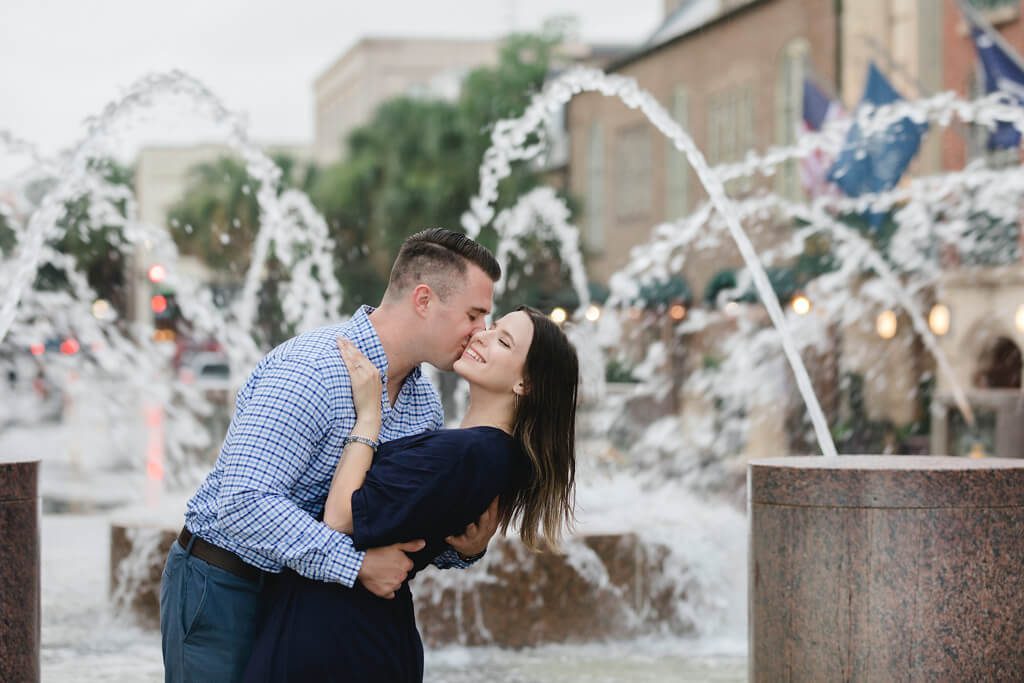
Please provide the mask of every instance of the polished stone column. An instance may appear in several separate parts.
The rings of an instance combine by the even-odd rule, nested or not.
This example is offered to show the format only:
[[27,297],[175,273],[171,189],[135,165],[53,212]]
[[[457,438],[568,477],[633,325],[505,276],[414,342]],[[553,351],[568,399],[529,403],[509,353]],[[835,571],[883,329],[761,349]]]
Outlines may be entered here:
[[1024,460],[891,456],[816,457],[762,459],[749,463],[748,478],[750,523],[749,594],[750,679],[755,681],[1024,680]]
[[39,659],[40,635],[40,548],[39,537],[38,462],[15,462],[0,460],[0,534],[3,550],[0,554],[0,681],[38,681],[40,676]]

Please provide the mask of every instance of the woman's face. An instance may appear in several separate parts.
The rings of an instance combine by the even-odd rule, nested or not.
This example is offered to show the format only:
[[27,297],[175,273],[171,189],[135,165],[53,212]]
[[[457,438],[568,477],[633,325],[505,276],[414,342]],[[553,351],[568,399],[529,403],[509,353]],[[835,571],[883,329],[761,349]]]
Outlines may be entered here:
[[477,387],[496,393],[523,393],[523,383],[525,362],[533,335],[533,324],[528,314],[521,310],[505,315],[489,328],[474,335],[459,359],[454,364],[455,372]]

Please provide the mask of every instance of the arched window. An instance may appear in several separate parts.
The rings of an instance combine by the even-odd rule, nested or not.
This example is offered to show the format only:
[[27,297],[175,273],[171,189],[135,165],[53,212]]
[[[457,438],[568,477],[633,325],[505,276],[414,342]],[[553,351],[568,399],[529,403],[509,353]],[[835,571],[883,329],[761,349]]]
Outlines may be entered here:
[[1005,337],[998,337],[982,356],[979,363],[979,369],[975,376],[975,385],[981,388],[1020,389],[1021,385],[1022,365],[1022,356],[1020,348],[1010,339]]
[[[796,144],[801,127],[803,102],[803,86],[809,58],[809,42],[803,38],[797,38],[787,42],[780,55],[775,99],[776,103],[775,125],[777,145],[787,147]],[[779,169],[777,176],[777,192],[784,197],[794,200],[802,199],[804,193],[800,183],[798,161],[787,161]]]

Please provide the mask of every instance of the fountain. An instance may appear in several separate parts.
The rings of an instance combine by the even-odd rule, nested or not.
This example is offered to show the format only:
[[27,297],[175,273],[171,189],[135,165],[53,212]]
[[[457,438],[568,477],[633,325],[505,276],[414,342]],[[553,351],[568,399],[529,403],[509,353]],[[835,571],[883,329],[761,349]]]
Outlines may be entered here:
[[[1019,639],[1024,623],[1017,609],[999,609],[1020,592],[1021,546],[1014,534],[1024,493],[1024,463],[1008,460],[966,461],[940,457],[861,457],[853,458],[787,458],[751,461],[748,472],[748,506],[750,517],[750,676],[753,680],[936,677],[1021,677],[1024,668]],[[481,170],[481,191],[463,222],[472,235],[491,220],[498,182],[508,173],[509,161],[530,158],[536,150],[524,143],[547,109],[585,90],[619,98],[638,109],[686,155],[700,177],[719,216],[740,249],[804,397],[823,455],[836,455],[820,409],[768,278],[740,226],[738,208],[725,197],[721,179],[765,170],[808,150],[773,152],[715,176],[686,135],[648,94],[639,92],[632,80],[579,68],[552,83],[519,120],[498,124]],[[889,209],[899,192],[887,192],[850,201],[821,196],[810,208],[756,199],[743,208],[762,213],[769,209],[806,222],[813,230],[798,231],[794,242],[801,244],[810,231],[827,230],[840,248],[845,276],[870,267],[909,316],[951,386],[955,401],[969,426],[975,419],[965,395],[911,295],[892,267],[859,236],[825,212],[830,202],[836,211]],[[1009,121],[1024,130],[1024,113],[997,95],[982,103],[964,103],[948,93],[929,100],[860,111],[857,122],[868,137],[907,117],[916,122],[932,119],[946,126],[954,115],[967,122]],[[913,190],[939,201],[913,204],[899,213],[895,244],[912,245],[922,237],[913,221],[924,211],[962,213],[963,190],[985,173],[973,172],[917,182]],[[635,271],[617,283],[635,298],[642,270],[679,271],[682,257],[661,241],[646,253],[634,254]],[[1013,197],[1020,197],[1020,170],[1001,173],[995,180],[1003,200],[985,209],[1014,220]],[[929,267],[918,257],[897,262],[906,274]],[[674,232],[662,230],[662,238],[682,237],[684,247],[696,236],[694,230]],[[836,277],[830,277],[818,293],[836,292]],[[698,211],[694,222],[704,225],[712,214]],[[759,386],[749,374],[734,386]],[[840,308],[824,296],[825,312]]]
[[[898,189],[852,200],[823,196],[808,206],[771,196],[734,200],[725,195],[725,180],[770,173],[782,163],[836,143],[834,131],[806,137],[796,147],[749,154],[745,162],[713,169],[661,105],[629,79],[576,68],[550,83],[519,119],[497,123],[480,171],[481,186],[462,222],[471,236],[490,225],[499,237],[497,256],[505,263],[522,253],[517,244],[526,235],[554,242],[584,311],[589,300],[586,275],[570,213],[553,192],[542,188],[523,196],[515,206],[496,213],[497,186],[513,162],[529,159],[542,149],[527,142],[550,111],[584,90],[615,97],[640,110],[691,160],[711,200],[683,221],[658,227],[651,242],[636,249],[628,266],[613,278],[606,320],[600,324],[577,317],[572,332],[585,363],[584,394],[592,407],[606,400],[602,352],[631,321],[609,321],[615,308],[637,308],[644,286],[680,273],[690,248],[728,232],[747,264],[730,296],[739,297],[752,282],[765,304],[768,321],[752,308],[738,314],[696,310],[669,330],[665,342],[714,329],[729,330],[722,362],[693,371],[679,390],[715,400],[717,413],[665,417],[640,430],[637,446],[653,456],[626,455],[642,466],[632,471],[591,456],[580,471],[580,528],[559,556],[532,556],[510,539],[497,539],[481,566],[469,572],[426,572],[418,582],[417,605],[426,642],[521,647],[553,642],[620,639],[652,634],[701,637],[741,631],[745,619],[730,595],[743,588],[744,518],[732,503],[707,493],[735,490],[739,469],[749,471],[751,677],[771,679],[786,666],[811,676],[868,672],[903,675],[899,668],[835,668],[836,656],[819,639],[849,636],[844,662],[856,662],[865,643],[881,651],[887,627],[904,621],[907,605],[887,599],[885,624],[863,617],[854,632],[827,618],[821,586],[844,579],[844,595],[863,612],[844,612],[850,625],[882,594],[878,583],[864,583],[874,551],[900,560],[877,571],[909,572],[940,582],[965,575],[958,564],[930,574],[921,562],[941,562],[981,536],[993,545],[965,555],[989,569],[980,585],[993,594],[993,580],[1015,588],[1012,562],[995,562],[996,543],[1011,543],[992,522],[1000,497],[1021,495],[1016,464],[989,460],[968,466],[936,459],[825,457],[742,462],[738,452],[751,438],[751,408],[778,400],[795,380],[822,455],[838,453],[802,354],[828,343],[827,326],[851,322],[868,306],[848,295],[852,284],[877,304],[898,306],[907,312],[952,392],[967,425],[975,421],[968,401],[921,312],[920,294],[939,279],[931,246],[937,235],[971,249],[960,200],[965,191],[991,192],[991,210],[1008,212],[1024,188],[1021,172],[977,169],[913,181]],[[226,314],[190,282],[175,281],[183,311],[197,328],[222,341],[238,374],[260,355],[251,333],[262,266],[272,244],[291,274],[283,301],[286,318],[302,329],[321,324],[337,315],[341,294],[333,280],[314,276],[330,272],[328,228],[300,192],[277,193],[278,171],[245,137],[244,128],[201,84],[181,73],[145,78],[95,120],[85,141],[60,163],[39,162],[36,171],[60,178],[23,225],[13,221],[19,249],[0,269],[7,295],[0,306],[0,339],[23,344],[59,320],[74,324],[86,341],[99,340],[96,367],[81,369],[84,382],[133,387],[128,400],[103,395],[124,420],[143,393],[156,397],[170,459],[162,465],[173,483],[188,492],[204,466],[194,455],[220,438],[202,430],[203,397],[166,377],[155,345],[139,331],[100,323],[87,311],[93,293],[69,260],[45,245],[55,232],[64,201],[87,194],[107,221],[123,226],[126,240],[172,265],[177,251],[164,229],[139,224],[131,195],[95,176],[87,161],[140,108],[150,107],[161,92],[177,93],[222,127],[259,186],[261,226],[239,301]],[[152,620],[160,565],[181,516],[177,507],[169,523],[155,504],[111,528],[113,602]],[[763,265],[799,254],[805,240],[821,233],[831,240],[840,267],[807,283],[817,315],[803,318],[784,313]],[[923,122],[1024,120],[1020,113],[994,97],[968,103],[946,94],[859,114],[865,136],[907,116]],[[899,204],[893,252],[885,255],[835,217]],[[743,221],[778,218],[803,222],[790,239],[759,255],[742,229]],[[648,346],[637,394],[654,396],[673,391],[663,372],[665,341]],[[30,282],[42,262],[67,272],[71,293],[35,292]],[[956,533],[929,547],[915,509],[929,508],[928,524],[961,520]],[[952,622],[933,617],[943,629],[973,624],[988,598]],[[937,637],[921,639],[917,666],[932,667]],[[950,595],[915,584],[919,607]],[[880,531],[905,528],[923,545],[911,547]],[[959,642],[980,652],[1003,652],[1003,641]],[[839,552],[855,533],[863,555]],[[32,147],[5,133],[0,143],[25,151]],[[999,613],[1008,632],[1019,625],[1012,614]],[[878,276],[879,287],[860,279],[868,268]],[[783,555],[773,550],[781,542],[797,551]],[[939,666],[911,671],[950,672]]]

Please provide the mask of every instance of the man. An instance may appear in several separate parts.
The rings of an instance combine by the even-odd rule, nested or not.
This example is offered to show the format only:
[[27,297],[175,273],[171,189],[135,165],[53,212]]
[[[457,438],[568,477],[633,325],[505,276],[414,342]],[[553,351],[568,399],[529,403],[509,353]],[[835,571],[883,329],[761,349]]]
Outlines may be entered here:
[[[264,578],[287,567],[305,576],[352,587],[356,581],[381,598],[392,597],[413,565],[405,553],[421,549],[422,539],[361,552],[354,548],[351,538],[322,524],[319,519],[343,444],[356,420],[348,375],[337,349],[336,337],[346,336],[382,371],[382,442],[444,426],[438,393],[418,368],[423,361],[449,371],[475,333],[483,329],[501,269],[489,251],[463,235],[438,228],[417,233],[404,242],[392,270],[386,292],[378,309],[363,307],[345,324],[321,328],[286,341],[261,360],[238,393],[236,409],[215,466],[186,507],[185,526],[169,554],[161,585],[161,629],[166,681],[228,681],[240,678],[249,655]],[[482,555],[497,526],[496,503],[461,536],[448,539],[451,549],[434,560],[438,567],[465,567]]]

